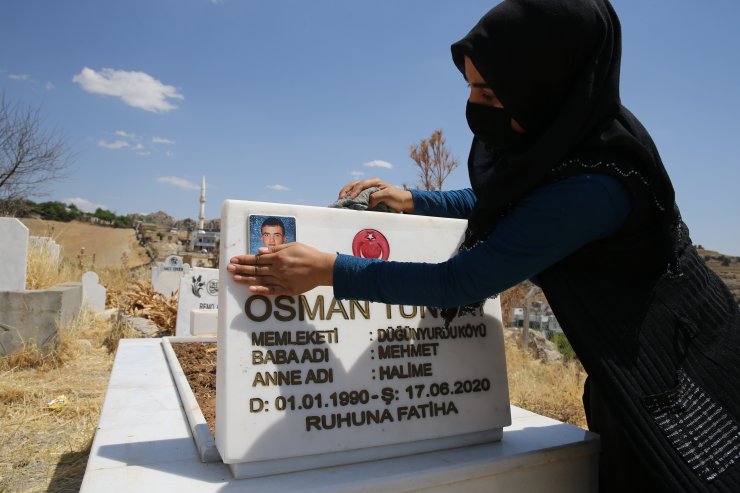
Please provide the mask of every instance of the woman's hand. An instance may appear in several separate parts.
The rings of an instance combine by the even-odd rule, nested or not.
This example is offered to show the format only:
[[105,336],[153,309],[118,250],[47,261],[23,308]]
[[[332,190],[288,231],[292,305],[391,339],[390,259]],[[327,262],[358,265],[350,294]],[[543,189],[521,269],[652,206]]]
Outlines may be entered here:
[[226,270],[233,274],[234,281],[249,284],[251,293],[277,295],[295,295],[300,294],[322,285],[329,286],[333,284],[333,270],[336,254],[321,252],[307,245],[295,242],[271,247],[260,247],[258,255],[242,255],[231,258]]
[[360,193],[367,188],[376,187],[381,188],[370,196],[369,208],[375,208],[381,201],[396,212],[413,213],[414,209],[412,196],[410,191],[400,189],[389,185],[378,178],[372,178],[365,180],[352,182],[344,186],[339,193],[339,198],[348,198],[353,199]]

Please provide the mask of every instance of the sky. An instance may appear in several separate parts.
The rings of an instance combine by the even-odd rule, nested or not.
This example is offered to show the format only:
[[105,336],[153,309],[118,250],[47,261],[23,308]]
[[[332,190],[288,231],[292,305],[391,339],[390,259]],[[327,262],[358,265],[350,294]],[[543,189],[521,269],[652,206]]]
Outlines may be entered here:
[[[45,194],[32,199],[66,201],[88,211],[100,207],[122,214],[164,211],[180,219],[198,216],[201,177],[207,181],[206,218],[218,218],[222,201],[232,199],[324,206],[333,201],[342,185],[355,179],[378,177],[394,185],[419,183],[408,147],[442,128],[448,148],[461,164],[445,182],[445,190],[469,187],[466,164],[472,134],[465,123],[466,83],[451,61],[449,45],[461,38],[496,1],[464,0],[309,0],[123,0],[3,0],[0,10],[0,89],[8,102],[39,109],[44,130],[62,136],[76,156],[65,180],[49,184]],[[643,123],[654,138],[676,190],[677,201],[696,245],[740,257],[740,28],[740,1],[614,0],[623,30],[621,100]]]

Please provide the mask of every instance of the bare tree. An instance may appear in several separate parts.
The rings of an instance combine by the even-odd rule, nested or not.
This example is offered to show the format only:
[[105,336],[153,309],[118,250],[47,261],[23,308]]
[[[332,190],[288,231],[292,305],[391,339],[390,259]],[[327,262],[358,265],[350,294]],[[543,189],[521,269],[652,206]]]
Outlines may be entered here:
[[458,160],[452,156],[445,146],[446,139],[444,138],[442,128],[432,132],[431,136],[427,139],[421,139],[418,144],[410,146],[410,156],[418,168],[420,187],[425,190],[441,190],[445,180],[449,175],[459,164]]
[[42,195],[50,182],[63,178],[72,156],[65,142],[53,132],[48,132],[42,129],[41,117],[38,109],[8,103],[4,94],[0,94],[0,200],[9,201],[26,198],[31,195]]

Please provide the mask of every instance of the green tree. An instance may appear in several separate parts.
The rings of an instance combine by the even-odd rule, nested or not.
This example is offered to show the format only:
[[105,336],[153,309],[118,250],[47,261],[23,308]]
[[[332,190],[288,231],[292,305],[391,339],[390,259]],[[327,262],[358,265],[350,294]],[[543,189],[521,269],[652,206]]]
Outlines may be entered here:
[[104,209],[97,208],[93,216],[103,221],[111,223],[115,222],[116,216],[114,213]]
[[130,216],[116,216],[114,221],[113,224],[114,226],[120,228],[124,228],[133,227],[133,223],[134,221],[132,217]]
[[78,218],[80,214],[78,210],[72,210],[64,203],[56,201],[50,201],[36,204],[33,211],[40,215],[43,219],[67,222]]

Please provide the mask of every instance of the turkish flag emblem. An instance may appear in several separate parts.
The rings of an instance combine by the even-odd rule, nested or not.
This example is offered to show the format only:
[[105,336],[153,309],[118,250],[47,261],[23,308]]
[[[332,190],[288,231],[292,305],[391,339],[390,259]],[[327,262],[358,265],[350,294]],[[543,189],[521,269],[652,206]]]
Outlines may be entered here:
[[353,255],[357,257],[366,258],[387,260],[389,258],[390,248],[387,240],[383,234],[374,229],[365,229],[358,232],[353,239],[352,247]]

